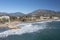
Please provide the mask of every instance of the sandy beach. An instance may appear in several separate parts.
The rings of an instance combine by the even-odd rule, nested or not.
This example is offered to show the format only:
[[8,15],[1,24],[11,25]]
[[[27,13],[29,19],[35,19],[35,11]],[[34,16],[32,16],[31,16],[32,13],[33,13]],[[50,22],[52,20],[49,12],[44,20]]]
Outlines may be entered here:
[[[12,22],[12,21],[9,23],[10,22],[0,23],[0,28],[7,27],[12,29],[17,29],[18,27],[16,25],[22,22],[21,21],[14,21]],[[49,20],[40,20],[40,21],[38,21],[38,22],[41,22],[41,21],[52,21],[55,20],[55,21],[60,21],[60,19],[57,19],[57,20],[54,19],[49,19]],[[31,21],[30,21],[31,22]],[[37,22],[37,21],[36,21]]]
[[0,24],[0,28],[5,27],[14,28],[18,28],[15,26],[21,22],[18,21],[14,21],[12,22],[8,23],[10,22],[2,23]]

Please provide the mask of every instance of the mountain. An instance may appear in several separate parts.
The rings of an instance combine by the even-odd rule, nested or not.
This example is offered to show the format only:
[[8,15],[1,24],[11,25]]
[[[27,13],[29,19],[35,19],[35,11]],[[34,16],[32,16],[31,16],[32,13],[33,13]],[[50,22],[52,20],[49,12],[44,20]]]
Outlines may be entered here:
[[0,12],[0,16],[23,16],[24,14],[20,12],[10,13]]
[[13,13],[9,13],[9,16],[24,16],[24,14],[20,12],[17,12]]
[[26,15],[32,16],[34,15],[37,16],[60,16],[60,12],[58,12],[50,10],[49,10],[40,9],[36,10]]
[[12,13],[0,12],[0,16],[17,16],[15,17],[20,16],[56,16],[60,17],[60,10],[59,12],[50,10],[49,10],[40,9],[36,10],[30,13],[26,14],[19,12]]
[[5,12],[0,12],[0,16],[8,16],[9,14]]

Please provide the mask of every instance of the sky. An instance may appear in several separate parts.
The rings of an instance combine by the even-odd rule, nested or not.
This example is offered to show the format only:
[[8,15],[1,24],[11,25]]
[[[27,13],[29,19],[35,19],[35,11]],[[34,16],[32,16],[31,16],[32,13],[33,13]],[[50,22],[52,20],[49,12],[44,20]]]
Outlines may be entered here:
[[34,11],[34,10],[41,9],[52,10],[56,11],[60,11],[60,0],[0,0],[0,12],[5,12],[12,13],[17,12],[21,12],[26,14]]

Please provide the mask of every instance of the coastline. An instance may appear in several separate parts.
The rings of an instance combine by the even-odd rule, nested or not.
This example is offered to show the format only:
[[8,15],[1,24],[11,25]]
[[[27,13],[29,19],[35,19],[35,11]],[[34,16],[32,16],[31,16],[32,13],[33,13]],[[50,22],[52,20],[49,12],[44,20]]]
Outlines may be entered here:
[[[22,22],[20,21],[15,21],[11,22],[10,23],[8,22],[0,24],[0,28],[2,28],[7,27],[13,29],[17,29],[16,25]],[[28,22],[43,22],[54,21],[60,21],[60,19],[47,19],[49,20],[45,20],[35,21],[25,21]],[[10,27],[8,27],[8,26],[9,26]]]

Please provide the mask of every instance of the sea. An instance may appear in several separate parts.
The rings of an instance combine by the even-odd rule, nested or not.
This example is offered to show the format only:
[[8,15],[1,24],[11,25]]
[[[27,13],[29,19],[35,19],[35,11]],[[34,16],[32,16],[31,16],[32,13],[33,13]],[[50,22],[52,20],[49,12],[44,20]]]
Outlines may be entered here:
[[45,20],[47,21],[34,22],[23,22],[16,25],[19,29],[9,29],[8,27],[2,28],[0,28],[0,40],[60,40],[60,20]]

